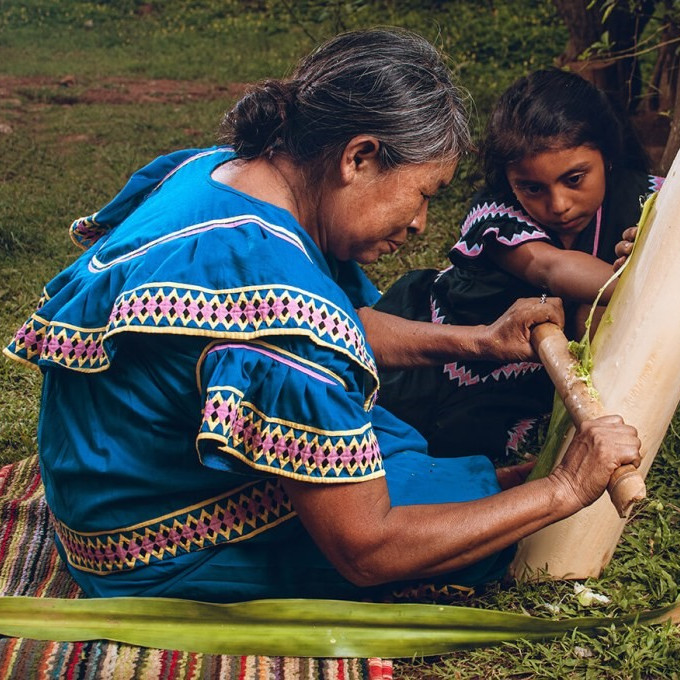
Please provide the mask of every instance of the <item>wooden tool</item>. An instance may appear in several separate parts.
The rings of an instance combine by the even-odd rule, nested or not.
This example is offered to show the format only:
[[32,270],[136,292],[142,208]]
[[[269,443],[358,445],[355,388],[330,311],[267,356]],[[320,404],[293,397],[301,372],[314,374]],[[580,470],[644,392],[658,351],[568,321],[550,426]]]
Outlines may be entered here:
[[[531,332],[531,344],[541,360],[575,426],[579,427],[583,421],[605,415],[604,410],[598,398],[592,395],[592,391],[577,372],[578,362],[568,349],[568,341],[561,329],[553,323],[547,322],[534,327]],[[614,471],[607,488],[612,502],[621,518],[626,517],[633,504],[640,501],[646,497],[645,481],[633,465],[623,465]]]

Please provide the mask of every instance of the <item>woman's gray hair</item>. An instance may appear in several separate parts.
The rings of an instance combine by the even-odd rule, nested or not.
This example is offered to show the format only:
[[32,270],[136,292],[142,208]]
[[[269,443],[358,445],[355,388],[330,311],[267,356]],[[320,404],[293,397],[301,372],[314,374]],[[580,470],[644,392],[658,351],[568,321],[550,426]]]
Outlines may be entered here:
[[466,105],[467,94],[454,83],[452,75],[438,51],[422,37],[409,31],[390,28],[348,32],[333,38],[302,59],[290,79],[265,81],[253,87],[224,117],[221,128],[221,138],[234,146],[239,158],[250,159],[281,152],[300,164],[327,161],[339,156],[351,138],[363,134],[375,136],[380,142],[379,160],[383,168],[435,160],[452,161],[472,148]]

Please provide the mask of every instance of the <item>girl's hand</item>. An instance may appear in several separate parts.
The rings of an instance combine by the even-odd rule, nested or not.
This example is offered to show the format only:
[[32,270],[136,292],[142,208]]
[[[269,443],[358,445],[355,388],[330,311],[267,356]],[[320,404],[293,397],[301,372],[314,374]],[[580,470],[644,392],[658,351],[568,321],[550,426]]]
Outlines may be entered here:
[[618,271],[623,265],[632,251],[638,228],[639,227],[635,226],[627,229],[623,232],[621,241],[616,244],[615,249],[616,259],[613,265],[614,271]]

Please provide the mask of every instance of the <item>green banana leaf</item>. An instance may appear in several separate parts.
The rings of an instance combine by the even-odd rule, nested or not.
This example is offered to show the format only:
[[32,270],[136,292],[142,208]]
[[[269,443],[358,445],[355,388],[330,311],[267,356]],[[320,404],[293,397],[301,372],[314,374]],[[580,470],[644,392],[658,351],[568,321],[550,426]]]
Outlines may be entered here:
[[282,599],[263,600],[232,604],[217,604],[166,598],[56,599],[52,598],[0,597],[0,635],[59,641],[81,641],[103,639],[141,646],[211,654],[323,657],[357,657],[408,658],[449,653],[456,650],[522,639],[540,640],[559,636],[575,628],[584,631],[633,623],[649,624],[669,621],[680,622],[680,601],[660,609],[611,618],[591,617],[557,621],[513,613],[464,607],[415,604],[389,604],[326,600]]

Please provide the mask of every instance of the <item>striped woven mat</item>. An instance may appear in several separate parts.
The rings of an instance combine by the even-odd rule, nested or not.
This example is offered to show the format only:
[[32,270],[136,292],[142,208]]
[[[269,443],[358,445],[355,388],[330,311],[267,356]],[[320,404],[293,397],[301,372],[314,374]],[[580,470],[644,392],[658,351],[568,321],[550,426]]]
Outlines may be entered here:
[[[211,655],[144,648],[102,641],[67,643],[0,637],[0,680],[40,680],[44,679],[87,680],[210,680],[215,679],[232,680],[392,680],[392,662],[384,659],[316,659],[280,657]],[[35,456],[0,469],[0,595],[75,598],[82,597],[82,593],[59,559],[55,548],[37,460]]]

